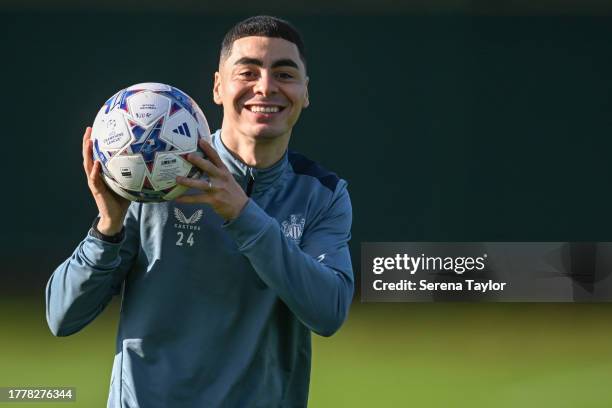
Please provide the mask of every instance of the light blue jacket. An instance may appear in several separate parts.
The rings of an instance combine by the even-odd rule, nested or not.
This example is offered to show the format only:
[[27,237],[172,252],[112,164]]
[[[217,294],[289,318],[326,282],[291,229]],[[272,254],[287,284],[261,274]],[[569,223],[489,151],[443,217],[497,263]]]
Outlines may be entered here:
[[131,204],[125,223],[126,238],[119,245],[103,241],[88,234],[68,259],[55,270],[46,288],[47,321],[54,335],[66,336],[81,330],[103,310],[113,295],[123,293],[108,407],[301,407],[307,404],[311,358],[310,330],[326,337],[333,334],[346,319],[354,288],[353,274],[348,246],[352,216],[346,182],[299,154],[288,152],[278,163],[267,169],[250,168],[232,156],[223,143],[218,130],[213,136],[213,145],[238,182],[250,193],[250,199],[238,218],[226,224],[208,205],[189,205],[172,202],[156,204]]

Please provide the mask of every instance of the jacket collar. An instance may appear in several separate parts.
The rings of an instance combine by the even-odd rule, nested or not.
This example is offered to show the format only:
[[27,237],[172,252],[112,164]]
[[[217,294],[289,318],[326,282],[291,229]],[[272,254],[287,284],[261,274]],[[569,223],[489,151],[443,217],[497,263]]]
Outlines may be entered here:
[[286,151],[278,162],[267,168],[260,168],[250,167],[232,154],[222,141],[221,134],[221,128],[211,135],[212,141],[212,145],[215,149],[224,163],[233,175],[236,180],[245,190],[251,178],[254,182],[252,192],[266,190],[284,171],[288,163],[288,152]]

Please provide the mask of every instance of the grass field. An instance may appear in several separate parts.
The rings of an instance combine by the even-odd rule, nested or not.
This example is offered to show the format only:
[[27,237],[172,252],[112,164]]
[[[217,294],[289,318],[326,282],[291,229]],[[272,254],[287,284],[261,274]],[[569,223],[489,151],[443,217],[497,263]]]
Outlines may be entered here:
[[[339,333],[330,338],[313,337],[313,365],[309,407],[542,407],[569,408],[612,407],[612,305],[594,304],[439,304],[354,304],[350,317]],[[38,403],[0,404],[0,406],[37,407],[105,407],[113,357],[118,308],[116,303],[81,333],[67,338],[54,338],[46,327],[42,299],[15,298],[0,300],[0,386],[73,386],[77,388],[77,402],[70,404]]]

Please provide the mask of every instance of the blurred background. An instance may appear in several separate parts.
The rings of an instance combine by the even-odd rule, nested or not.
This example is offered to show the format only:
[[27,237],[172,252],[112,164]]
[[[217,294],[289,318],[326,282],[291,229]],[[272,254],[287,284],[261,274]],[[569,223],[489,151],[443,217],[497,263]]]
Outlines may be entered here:
[[[354,209],[352,253],[358,289],[360,242],[385,241],[611,241],[612,115],[612,3],[594,0],[578,2],[563,0],[497,2],[450,0],[393,2],[365,0],[292,4],[278,1],[248,6],[234,0],[161,2],[4,0],[0,4],[0,26],[3,134],[9,148],[0,163],[6,186],[0,244],[0,386],[77,386],[78,407],[106,406],[118,313],[117,300],[84,331],[65,339],[51,336],[44,318],[44,285],[53,270],[83,238],[96,213],[83,176],[80,154],[82,134],[104,101],[116,91],[134,83],[153,81],[171,84],[189,93],[203,109],[213,130],[220,125],[222,111],[212,103],[212,80],[222,36],[235,22],[250,15],[265,13],[287,18],[300,29],[306,41],[311,103],[294,130],[291,146],[347,179]],[[491,303],[361,304],[358,292],[348,322],[333,338],[314,337],[311,407],[612,407],[612,392],[606,386],[612,379],[612,309],[609,304],[495,304]]]

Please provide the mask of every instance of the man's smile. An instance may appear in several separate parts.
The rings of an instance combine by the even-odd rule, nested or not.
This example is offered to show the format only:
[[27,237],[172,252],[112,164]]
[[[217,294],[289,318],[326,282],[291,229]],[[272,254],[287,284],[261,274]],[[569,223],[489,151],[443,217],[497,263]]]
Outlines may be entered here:
[[284,106],[268,104],[249,104],[244,106],[246,109],[254,113],[265,114],[271,114],[278,113],[284,110]]

